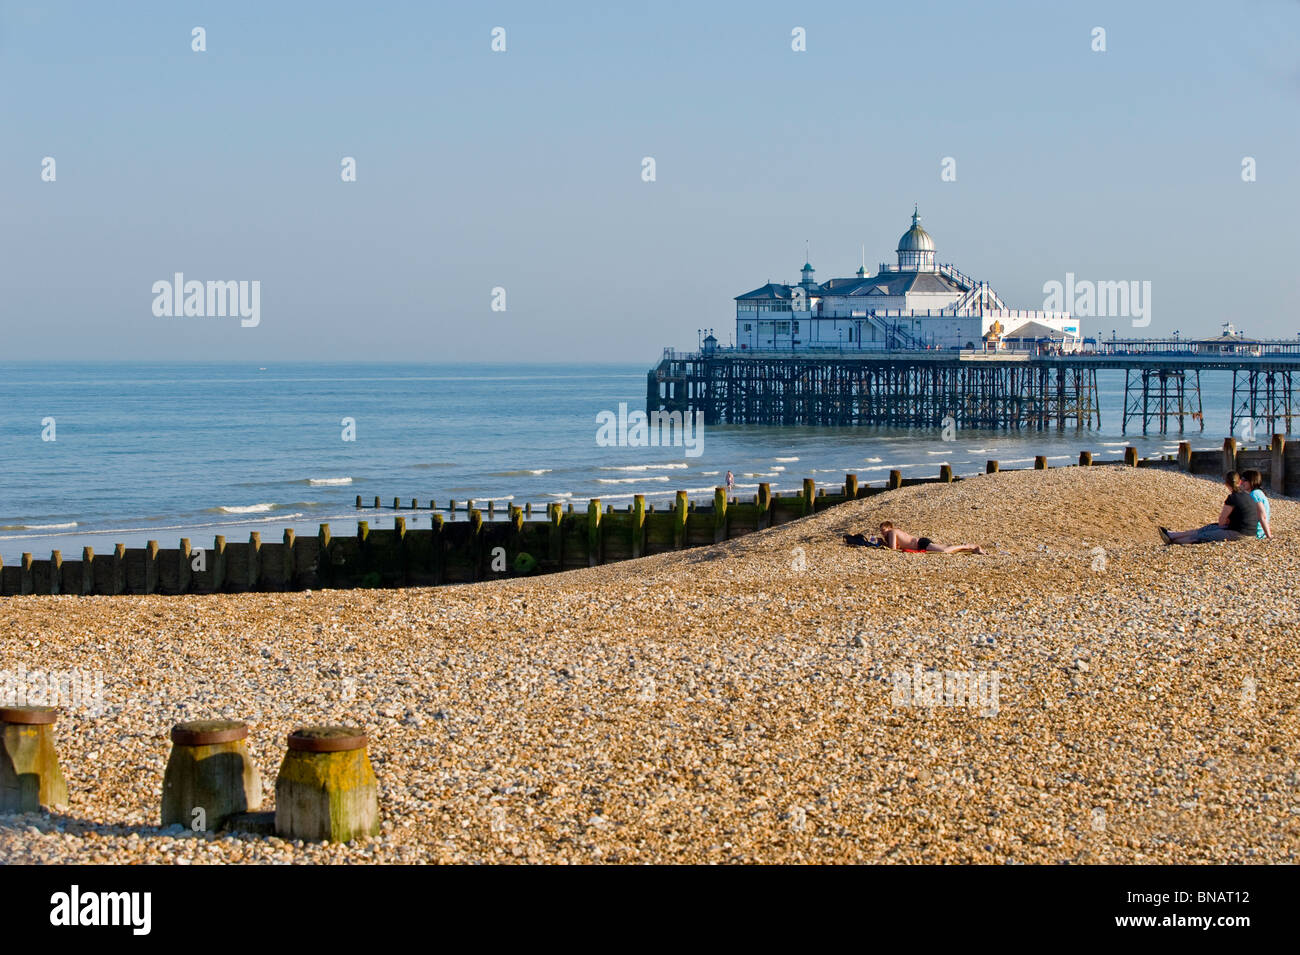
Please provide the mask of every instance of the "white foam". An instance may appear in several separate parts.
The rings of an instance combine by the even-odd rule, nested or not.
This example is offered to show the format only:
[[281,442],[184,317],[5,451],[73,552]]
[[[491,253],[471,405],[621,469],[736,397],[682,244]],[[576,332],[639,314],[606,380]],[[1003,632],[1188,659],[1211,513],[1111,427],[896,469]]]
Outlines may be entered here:
[[0,530],[7,531],[57,530],[58,529],[66,529],[79,526],[77,522],[73,522],[46,524],[29,525],[25,524],[19,525],[6,525],[0,528]]
[[264,513],[273,510],[277,504],[268,502],[244,506],[221,506],[215,509],[222,513],[235,514]]
[[309,478],[307,484],[315,486],[350,485],[353,481],[353,477],[339,477],[337,478]]
[[641,476],[643,477],[623,478],[597,478],[596,481],[601,484],[627,484],[651,482],[666,482],[671,479],[667,476]]
[[798,457],[777,457],[773,459],[778,462],[796,462],[801,459]]
[[667,463],[665,464],[652,464],[621,466],[600,466],[599,470],[638,472],[642,471],[651,470],[684,469],[690,466],[686,463]]

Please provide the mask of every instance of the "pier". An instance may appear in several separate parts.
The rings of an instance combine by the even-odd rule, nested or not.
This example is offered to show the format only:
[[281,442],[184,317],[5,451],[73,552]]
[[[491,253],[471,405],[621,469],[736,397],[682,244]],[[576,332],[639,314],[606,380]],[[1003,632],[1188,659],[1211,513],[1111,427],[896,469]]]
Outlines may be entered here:
[[1263,432],[1292,433],[1293,419],[1299,412],[1300,340],[1251,343],[1248,348],[1210,352],[1203,343],[1154,339],[1102,341],[1094,350],[898,350],[804,349],[794,352],[715,348],[686,353],[666,349],[660,363],[647,375],[647,412],[702,413],[705,425],[727,424],[942,427],[948,418],[956,428],[1065,431],[1099,428],[1103,420],[1095,373],[1105,368],[1126,372],[1121,429],[1164,434],[1205,427],[1201,395],[1201,373],[1227,372],[1233,376],[1229,431],[1236,433],[1239,422],[1249,421]]

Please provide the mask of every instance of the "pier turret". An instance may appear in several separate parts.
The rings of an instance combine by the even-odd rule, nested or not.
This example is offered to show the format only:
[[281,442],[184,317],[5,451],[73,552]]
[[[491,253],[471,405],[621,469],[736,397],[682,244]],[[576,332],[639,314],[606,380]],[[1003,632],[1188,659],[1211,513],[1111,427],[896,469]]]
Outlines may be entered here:
[[898,267],[899,271],[931,272],[935,271],[935,246],[932,238],[920,225],[918,208],[914,207],[911,228],[901,236],[897,251]]

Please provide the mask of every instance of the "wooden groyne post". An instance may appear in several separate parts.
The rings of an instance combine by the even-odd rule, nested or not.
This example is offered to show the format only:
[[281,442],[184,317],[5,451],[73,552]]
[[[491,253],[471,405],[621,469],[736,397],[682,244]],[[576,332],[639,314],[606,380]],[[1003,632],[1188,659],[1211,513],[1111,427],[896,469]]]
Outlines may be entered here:
[[275,825],[276,833],[283,838],[316,841],[345,842],[378,834],[380,828],[377,781],[366,751],[367,739],[361,729],[345,726],[322,725],[299,728],[288,736],[286,754],[277,775]]
[[1280,495],[1284,494],[1286,474],[1285,449],[1285,438],[1283,434],[1273,434],[1271,439],[1270,478],[1270,490],[1275,494]]
[[67,787],[57,756],[53,736],[53,728],[58,716],[58,708],[41,706],[0,707],[0,813],[24,813],[64,806],[68,803]]
[[171,730],[172,749],[164,774],[161,816],[161,826],[179,825],[194,831],[216,831],[233,815],[260,810],[262,787],[260,776],[247,748],[247,724],[240,721],[208,720],[178,723]]

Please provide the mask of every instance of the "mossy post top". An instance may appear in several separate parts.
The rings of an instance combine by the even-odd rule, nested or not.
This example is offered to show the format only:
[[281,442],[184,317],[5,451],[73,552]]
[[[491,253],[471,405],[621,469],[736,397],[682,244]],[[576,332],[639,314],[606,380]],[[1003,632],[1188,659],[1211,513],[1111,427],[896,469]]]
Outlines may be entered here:
[[351,751],[365,748],[367,744],[367,737],[363,730],[356,727],[336,725],[314,725],[297,729],[290,733],[287,739],[288,748],[292,751],[321,753]]
[[176,724],[171,731],[171,741],[176,744],[191,746],[219,744],[245,739],[248,734],[247,724],[241,721],[227,720],[202,720]]

